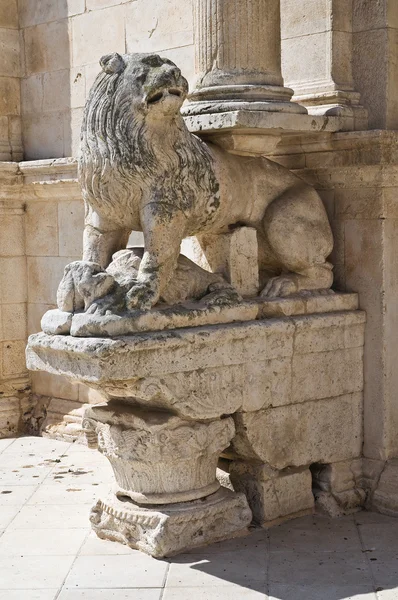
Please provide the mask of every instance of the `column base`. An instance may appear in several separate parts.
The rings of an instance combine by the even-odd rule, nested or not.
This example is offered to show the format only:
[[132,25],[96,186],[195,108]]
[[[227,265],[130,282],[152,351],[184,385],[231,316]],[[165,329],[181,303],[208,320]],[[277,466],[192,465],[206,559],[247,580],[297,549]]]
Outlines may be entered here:
[[156,558],[171,556],[201,546],[244,535],[248,532],[247,528],[251,521],[252,515],[244,495],[223,488],[213,494],[200,500],[175,504],[155,505],[148,507],[139,506],[128,499],[122,500],[113,496],[105,501],[99,500],[91,512],[90,519],[93,529],[100,538],[119,542],[144,552]]
[[281,86],[241,85],[219,85],[212,87],[208,87],[199,89],[190,94],[188,103],[182,108],[182,114],[186,116],[216,113],[220,113],[241,110],[291,113],[296,114],[307,114],[307,109],[296,102],[291,102],[293,90]]

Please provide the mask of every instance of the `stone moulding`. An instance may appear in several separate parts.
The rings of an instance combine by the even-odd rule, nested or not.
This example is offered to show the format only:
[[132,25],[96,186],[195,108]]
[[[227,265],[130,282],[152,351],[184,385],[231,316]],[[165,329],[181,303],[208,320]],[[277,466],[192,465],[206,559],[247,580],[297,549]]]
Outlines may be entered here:
[[70,334],[76,337],[107,337],[127,335],[143,332],[157,331],[249,321],[273,317],[334,312],[342,310],[354,310],[358,308],[358,296],[354,294],[331,293],[326,295],[310,293],[306,296],[300,295],[270,300],[262,300],[258,298],[243,301],[232,306],[209,306],[205,304],[191,302],[183,303],[177,306],[159,306],[149,311],[141,311],[137,310],[124,315],[92,315],[80,312],[72,313],[54,309],[46,312],[42,319],[41,325],[44,332],[50,335],[59,334]]
[[171,504],[158,509],[141,507],[132,508],[129,504],[113,497],[105,501],[99,500],[91,511],[90,520],[94,530],[100,538],[116,541],[140,550],[157,558],[168,557],[190,549],[242,535],[246,531],[237,529],[237,523],[249,523],[252,517],[244,494],[238,494],[223,488],[207,498],[188,503]]

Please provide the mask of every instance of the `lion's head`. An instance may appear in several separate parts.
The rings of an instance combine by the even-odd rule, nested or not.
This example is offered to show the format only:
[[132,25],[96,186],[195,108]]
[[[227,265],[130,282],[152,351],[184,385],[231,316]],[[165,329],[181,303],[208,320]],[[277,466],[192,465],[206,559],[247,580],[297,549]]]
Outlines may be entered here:
[[119,96],[119,103],[130,103],[131,112],[139,119],[140,114],[144,117],[153,117],[160,116],[164,118],[166,114],[174,115],[178,113],[188,92],[188,83],[177,66],[171,61],[156,54],[140,54],[120,55],[115,53],[101,57],[100,63],[105,75],[99,75],[93,88],[94,93],[97,84],[100,88],[102,82],[109,79],[106,75],[116,76],[115,83],[115,91]]
[[217,186],[212,173],[211,159],[206,146],[186,129],[180,111],[188,92],[188,83],[177,66],[171,61],[156,54],[125,54],[112,53],[101,58],[100,63],[102,68],[91,89],[85,108],[82,128],[79,173],[84,199],[99,211],[108,207],[108,212],[117,204],[131,202],[133,185],[136,189],[135,199],[144,187],[153,186],[155,180],[162,189],[156,190],[156,196],[162,196],[166,188],[179,196],[193,198],[198,187],[206,188],[211,195]]

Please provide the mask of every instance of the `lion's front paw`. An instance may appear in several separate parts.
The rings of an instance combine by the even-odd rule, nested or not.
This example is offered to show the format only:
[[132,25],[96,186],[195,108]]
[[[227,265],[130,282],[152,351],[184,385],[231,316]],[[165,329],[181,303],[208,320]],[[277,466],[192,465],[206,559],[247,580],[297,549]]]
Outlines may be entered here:
[[157,300],[156,295],[150,285],[146,283],[141,282],[135,284],[128,292],[126,295],[126,305],[127,309],[149,310],[153,307]]
[[271,278],[263,290],[260,295],[263,298],[270,298],[285,297],[293,294],[297,292],[298,288],[297,279],[295,275],[283,275]]

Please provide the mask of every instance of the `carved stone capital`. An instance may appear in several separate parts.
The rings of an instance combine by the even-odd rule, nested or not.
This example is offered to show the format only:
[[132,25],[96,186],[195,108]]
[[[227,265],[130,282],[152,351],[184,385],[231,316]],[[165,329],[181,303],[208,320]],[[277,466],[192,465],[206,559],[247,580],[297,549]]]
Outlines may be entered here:
[[98,448],[109,460],[113,468],[118,488],[117,497],[127,496],[139,504],[165,504],[191,501],[214,493],[220,488],[215,476],[219,455],[228,445],[235,432],[232,417],[203,423],[187,421],[165,412],[152,410],[147,410],[120,402],[114,401],[109,403],[88,408],[85,413],[84,428],[96,432],[98,439]]

